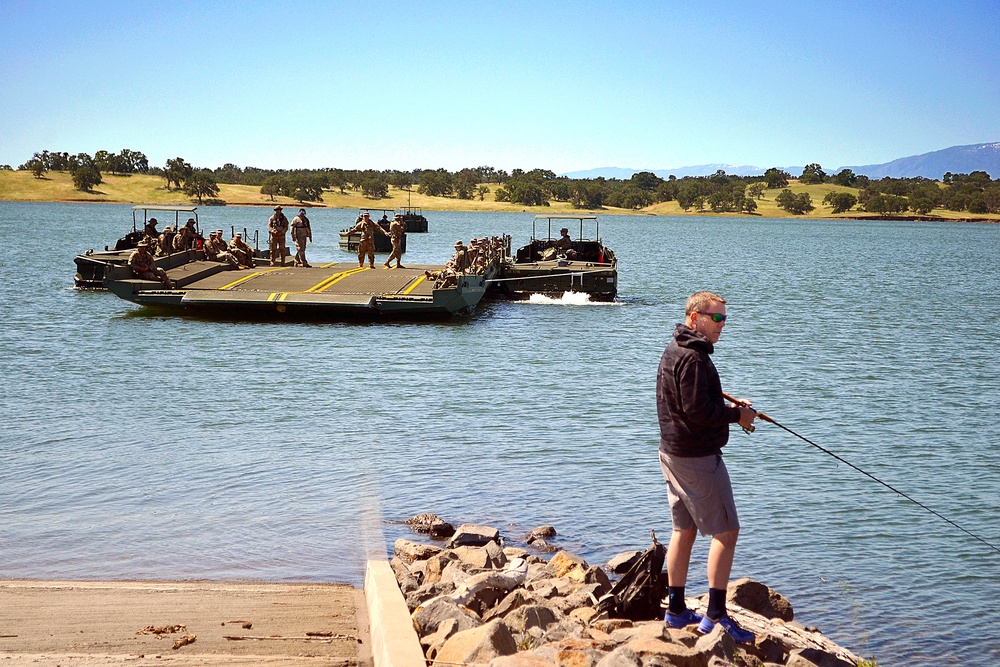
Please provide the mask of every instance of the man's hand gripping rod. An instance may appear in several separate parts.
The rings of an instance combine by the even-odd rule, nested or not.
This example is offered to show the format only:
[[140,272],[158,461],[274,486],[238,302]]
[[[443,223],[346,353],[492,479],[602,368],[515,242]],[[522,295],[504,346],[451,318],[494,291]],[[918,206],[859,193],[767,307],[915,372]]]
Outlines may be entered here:
[[[756,418],[758,418],[771,423],[775,423],[774,420],[764,413],[753,409],[747,402],[736,398],[724,392],[723,393],[724,398],[737,406],[751,408],[756,414]],[[752,424],[747,428],[742,429],[747,433],[751,433],[755,431],[755,428]]]

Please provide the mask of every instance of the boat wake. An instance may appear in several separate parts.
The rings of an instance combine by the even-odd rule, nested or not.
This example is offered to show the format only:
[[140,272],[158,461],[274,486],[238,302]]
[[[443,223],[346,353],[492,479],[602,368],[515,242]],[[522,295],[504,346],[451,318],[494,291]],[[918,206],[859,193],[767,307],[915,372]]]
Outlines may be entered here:
[[575,292],[572,291],[563,293],[560,298],[554,298],[541,294],[531,294],[527,302],[532,304],[555,305],[584,306],[609,306],[620,305],[616,302],[592,301],[589,294],[585,292]]

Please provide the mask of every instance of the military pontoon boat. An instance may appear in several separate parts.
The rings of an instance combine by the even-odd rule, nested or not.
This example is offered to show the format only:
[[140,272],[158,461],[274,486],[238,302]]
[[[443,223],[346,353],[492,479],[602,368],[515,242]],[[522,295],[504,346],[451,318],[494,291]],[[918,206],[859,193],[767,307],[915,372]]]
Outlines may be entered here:
[[[533,293],[558,298],[568,291],[588,293],[593,301],[613,301],[617,293],[617,262],[614,252],[603,244],[596,215],[543,215],[534,217],[531,240],[501,263],[495,280],[491,284],[491,290],[503,297],[511,299],[528,299]],[[558,237],[553,236],[553,223],[557,224],[556,231],[565,226],[571,233],[576,231],[574,223],[578,223],[579,230],[569,248],[557,248]],[[585,224],[593,226],[594,238],[585,238]]]
[[[195,220],[196,230],[199,224],[198,214],[194,206],[138,205],[132,207],[133,229],[117,241],[113,250],[106,246],[102,252],[90,249],[74,258],[77,269],[75,277],[75,286],[81,288],[102,288],[106,267],[110,265],[124,265],[132,251],[144,236],[144,230],[149,218],[149,212],[173,213],[175,219],[173,223],[175,230],[179,226],[182,213]],[[138,217],[138,211],[142,211],[142,220],[140,224]],[[157,220],[162,224],[166,220]],[[158,231],[163,231],[162,225]]]

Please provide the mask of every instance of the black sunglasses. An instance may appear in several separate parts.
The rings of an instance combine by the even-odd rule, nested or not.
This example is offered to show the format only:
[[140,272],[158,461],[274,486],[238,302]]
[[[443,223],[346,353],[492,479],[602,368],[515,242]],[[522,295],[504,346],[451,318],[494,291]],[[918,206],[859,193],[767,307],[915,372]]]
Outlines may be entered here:
[[700,313],[710,317],[714,323],[718,323],[725,322],[727,318],[727,315],[718,313]]

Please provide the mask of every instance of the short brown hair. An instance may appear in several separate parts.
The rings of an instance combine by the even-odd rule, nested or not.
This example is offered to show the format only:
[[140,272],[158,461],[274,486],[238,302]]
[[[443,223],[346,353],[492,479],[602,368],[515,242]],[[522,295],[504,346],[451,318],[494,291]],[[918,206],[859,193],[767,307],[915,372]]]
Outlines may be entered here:
[[686,304],[685,315],[690,315],[695,312],[705,312],[704,309],[708,308],[711,303],[716,303],[727,304],[726,300],[719,295],[708,291],[701,291],[693,294],[689,297]]

